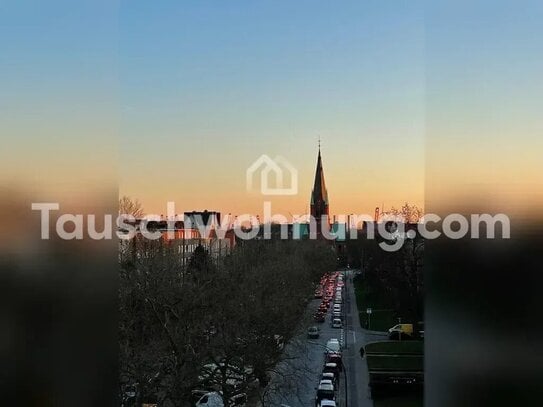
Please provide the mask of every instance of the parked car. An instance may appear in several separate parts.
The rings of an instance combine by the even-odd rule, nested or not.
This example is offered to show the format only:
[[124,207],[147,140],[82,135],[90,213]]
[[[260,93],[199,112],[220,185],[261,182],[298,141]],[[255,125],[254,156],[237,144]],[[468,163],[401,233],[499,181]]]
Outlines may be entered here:
[[[221,393],[217,392],[210,392],[203,395],[195,404],[196,407],[224,407],[223,397],[222,399]],[[240,406],[245,404],[247,400],[247,395],[243,393],[244,394],[238,394],[230,398],[230,405]]]
[[317,404],[317,407],[336,407],[336,402],[333,400],[325,400],[327,399],[320,401],[320,404]]
[[401,339],[411,339],[413,336],[413,324],[398,324],[388,330],[390,339],[399,339],[401,334]]
[[329,353],[326,355],[325,362],[326,363],[336,363],[339,368],[341,369],[342,367],[342,357],[340,353]]
[[334,401],[335,397],[334,386],[330,384],[322,384],[318,386],[317,391],[315,402],[316,406],[320,407],[320,406],[324,405],[322,403],[323,400],[330,400]]
[[337,338],[333,338],[329,340],[328,339],[326,346],[326,352],[324,353],[335,352],[341,352],[341,347],[338,339]]
[[337,318],[334,318],[332,322],[332,328],[336,328],[337,329],[342,327],[342,323],[341,319]]
[[327,372],[331,372],[335,374],[336,376],[336,378],[340,371],[338,366],[337,363],[331,362],[329,362],[324,364],[323,373]]
[[307,334],[308,338],[312,339],[316,339],[319,338],[320,332],[319,333],[319,328],[315,326],[312,326],[308,328]]
[[330,372],[324,372],[326,373],[322,373],[321,380],[331,380],[335,387],[337,384],[337,379],[334,373]]
[[224,403],[221,395],[217,392],[211,392],[203,395],[196,403],[196,407],[224,407]]
[[335,390],[334,384],[333,383],[331,379],[321,379],[319,385],[319,386],[322,385],[331,385],[334,390]]

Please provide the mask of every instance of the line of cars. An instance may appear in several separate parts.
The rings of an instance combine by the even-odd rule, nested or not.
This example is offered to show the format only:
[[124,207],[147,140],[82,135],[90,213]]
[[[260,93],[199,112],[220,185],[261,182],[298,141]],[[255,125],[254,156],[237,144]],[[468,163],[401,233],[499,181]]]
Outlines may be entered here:
[[[326,344],[322,371],[316,391],[315,402],[315,407],[336,407],[336,400],[339,386],[340,374],[342,370],[342,359],[341,344],[337,338],[331,338]],[[332,328],[342,328],[343,321],[342,306],[343,275],[338,272],[326,274],[321,280],[320,284],[315,291],[315,298],[323,299],[314,316],[316,322],[325,322],[328,309],[331,307],[330,321]],[[308,328],[308,338],[313,339],[318,338],[319,329],[315,326]]]
[[322,277],[319,285],[315,291],[314,297],[322,300],[317,310],[314,315],[314,320],[320,323],[324,323],[326,319],[326,314],[332,303],[331,324],[332,328],[342,328],[343,315],[341,307],[343,302],[342,293],[344,284],[343,279],[343,275],[338,272],[328,273]]
[[320,378],[319,383],[316,389],[315,404],[316,407],[336,407],[336,400],[339,387],[340,375],[342,368],[342,359],[341,344],[337,338],[332,338],[327,342],[324,354],[324,360],[322,372]]

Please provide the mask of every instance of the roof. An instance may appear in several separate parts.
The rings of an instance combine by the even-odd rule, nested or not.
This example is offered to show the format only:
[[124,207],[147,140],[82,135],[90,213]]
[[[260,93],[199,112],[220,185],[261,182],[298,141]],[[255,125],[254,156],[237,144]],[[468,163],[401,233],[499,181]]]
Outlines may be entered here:
[[319,147],[316,171],[315,176],[314,185],[311,197],[311,204],[315,204],[321,201],[328,205],[328,196],[324,178],[324,174],[322,164],[321,152]]

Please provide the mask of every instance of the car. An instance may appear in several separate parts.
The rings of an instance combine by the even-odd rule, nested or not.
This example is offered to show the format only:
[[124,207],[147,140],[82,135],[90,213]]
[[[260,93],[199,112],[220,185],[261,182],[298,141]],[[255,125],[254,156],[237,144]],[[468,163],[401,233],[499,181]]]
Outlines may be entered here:
[[330,380],[335,387],[336,385],[336,377],[334,373],[330,372],[324,372],[326,373],[322,373],[321,380]]
[[[201,397],[195,404],[196,407],[224,407],[224,403],[220,392],[208,392]],[[243,393],[235,395],[229,398],[229,405],[244,405],[247,400],[247,395]]]
[[329,353],[326,355],[325,362],[326,363],[336,363],[339,369],[340,368],[341,370],[342,366],[342,357],[340,353]]
[[[333,385],[333,381],[330,379],[321,379],[319,385],[319,386],[322,385],[330,385],[335,386]],[[336,389],[334,387],[332,388]]]
[[339,312],[333,312],[331,318],[332,323],[334,319],[342,319],[342,314]]
[[319,332],[319,328],[315,326],[312,326],[308,328],[307,334],[308,338],[312,339],[316,339],[319,338],[320,333]]
[[389,334],[389,339],[408,339],[412,338],[413,334],[413,324],[409,324],[403,323],[402,324],[398,324],[388,330]]
[[341,319],[337,318],[334,318],[332,322],[332,328],[340,328],[342,327],[342,323]]
[[324,353],[335,352],[340,352],[341,350],[341,346],[338,339],[337,338],[333,338],[329,340],[328,339],[326,346],[326,352]]
[[316,314],[315,312],[314,318],[315,322],[317,322],[321,323],[325,322],[325,314],[321,312],[317,312]]
[[224,407],[224,404],[221,395],[217,392],[211,392],[203,395],[196,403],[196,407]]
[[339,375],[339,371],[340,372],[338,364],[333,362],[329,362],[324,364],[323,373],[327,373],[330,372],[335,374],[336,376]]
[[341,305],[339,304],[334,304],[333,309],[334,312],[341,312]]
[[331,384],[320,384],[317,389],[317,392],[315,400],[315,405],[318,406],[322,406],[322,401],[325,400],[330,400],[334,401],[335,399],[335,395],[334,386]]
[[318,404],[316,405],[319,407],[336,407],[336,402],[333,400],[325,400],[327,399],[323,400]]

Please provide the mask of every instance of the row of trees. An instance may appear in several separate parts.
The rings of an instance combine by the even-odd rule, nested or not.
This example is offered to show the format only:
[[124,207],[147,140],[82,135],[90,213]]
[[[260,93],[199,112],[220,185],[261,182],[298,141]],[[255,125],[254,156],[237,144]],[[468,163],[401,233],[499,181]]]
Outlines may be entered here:
[[[423,301],[424,297],[424,239],[417,232],[413,239],[406,238],[400,250],[389,252],[382,250],[379,244],[384,240],[376,235],[376,239],[369,240],[364,238],[348,241],[347,246],[347,254],[354,267],[361,267],[364,272],[364,281],[367,288],[390,304],[394,311],[408,320],[417,321],[422,319],[424,307]],[[391,215],[403,219],[409,230],[409,224],[413,225],[420,221],[424,211],[416,206],[407,203],[399,209],[392,208],[386,215]]]
[[[120,255],[120,346],[121,382],[137,384],[138,401],[159,402],[163,405],[184,406],[190,401],[192,390],[200,387],[220,389],[227,407],[231,397],[238,393],[246,393],[250,384],[266,385],[270,373],[280,358],[282,343],[289,340],[295,333],[315,284],[323,273],[332,270],[335,265],[335,254],[329,245],[313,241],[243,241],[217,266],[203,247],[197,247],[186,269],[181,267],[178,255],[163,241],[137,240],[122,248]],[[213,370],[203,376],[204,367]]]

